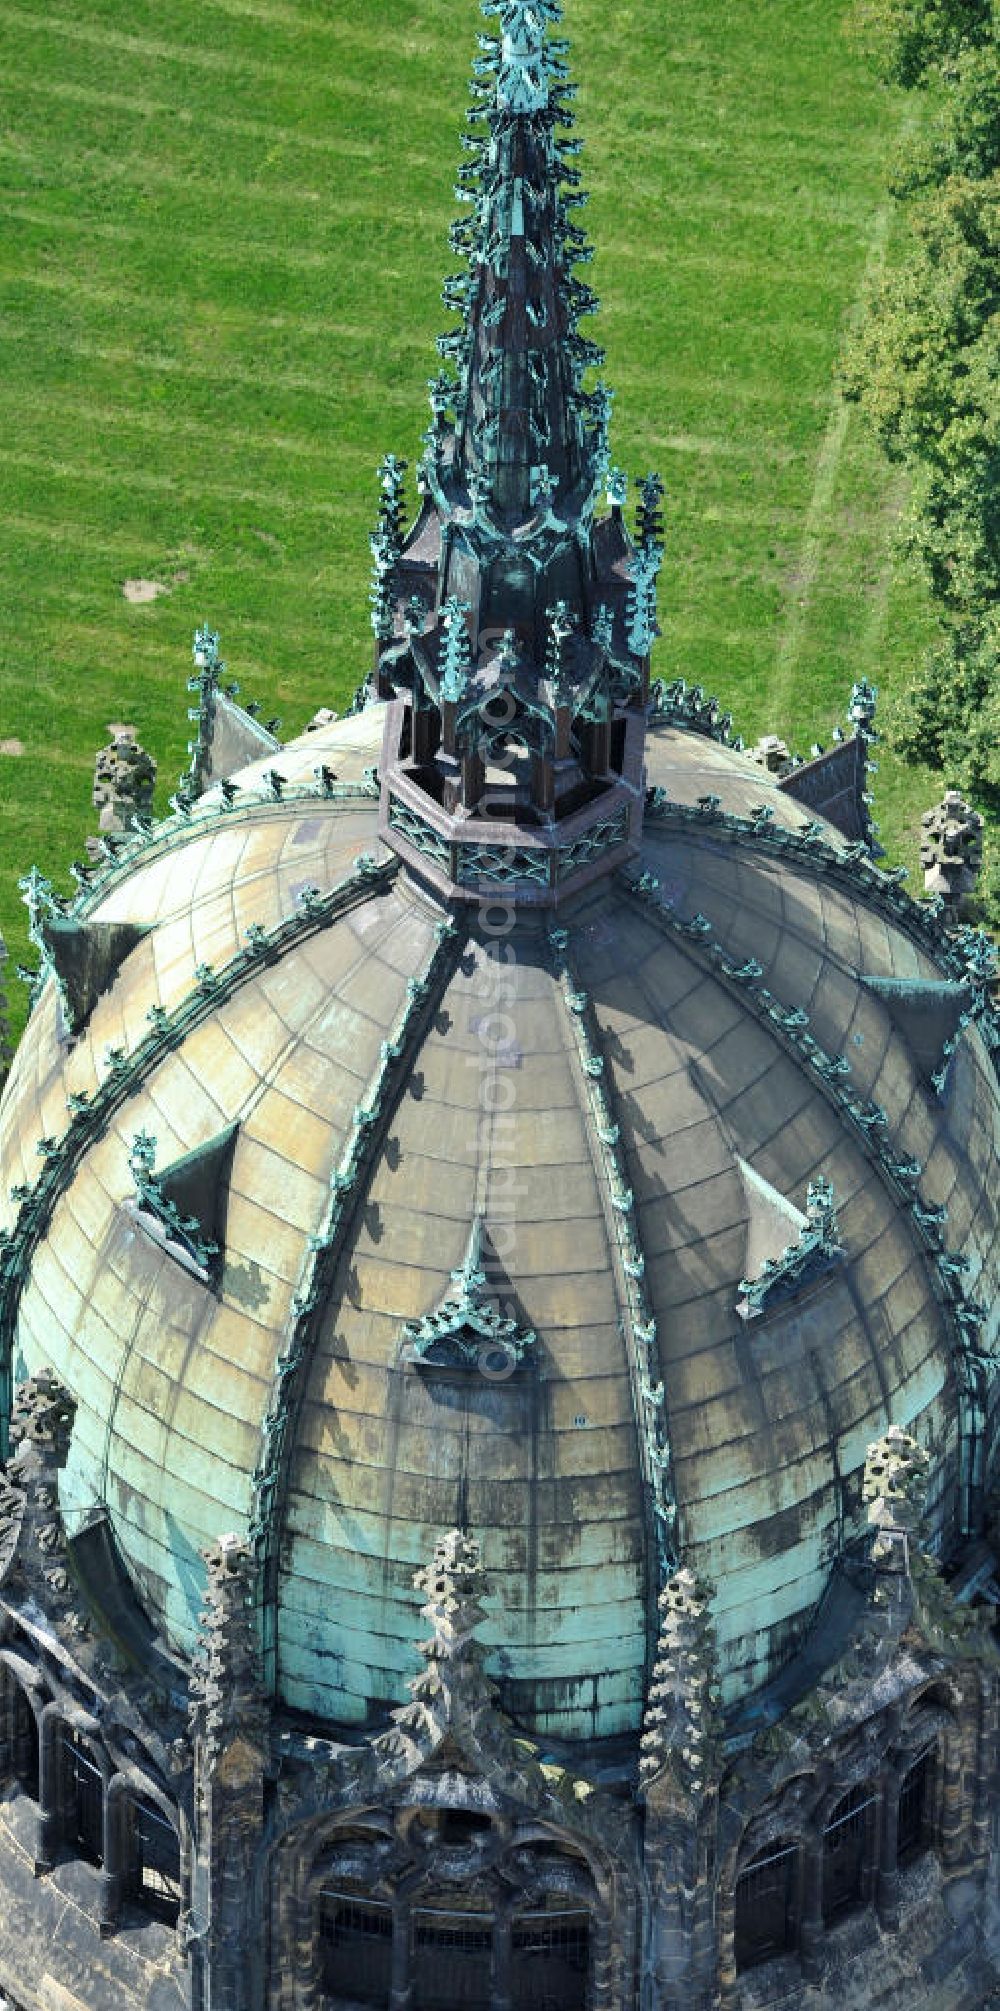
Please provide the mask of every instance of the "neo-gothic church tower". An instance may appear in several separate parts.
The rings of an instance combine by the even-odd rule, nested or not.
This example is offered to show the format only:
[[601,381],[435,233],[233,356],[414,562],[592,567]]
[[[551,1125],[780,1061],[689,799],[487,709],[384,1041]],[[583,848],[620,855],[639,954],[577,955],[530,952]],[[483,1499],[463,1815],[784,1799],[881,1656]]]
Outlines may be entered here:
[[165,818],[104,835],[71,900],[29,872],[32,1009],[0,1109],[0,1999],[20,2011],[751,2011],[769,2007],[986,2007],[996,1989],[998,1331],[1000,1327],[1000,1035],[993,947],[878,867],[865,790],[875,692],[853,688],[849,736],[779,778],[754,763],[701,689],[649,681],[664,533],[657,477],[640,482],[634,519],[608,444],[610,397],[582,322],[594,309],[557,0],[499,0],[476,58],[448,307],[410,529],[401,461],[383,462],[373,581],[374,670],[351,711],[281,745],[223,681],[216,635],[196,636],[191,764]]

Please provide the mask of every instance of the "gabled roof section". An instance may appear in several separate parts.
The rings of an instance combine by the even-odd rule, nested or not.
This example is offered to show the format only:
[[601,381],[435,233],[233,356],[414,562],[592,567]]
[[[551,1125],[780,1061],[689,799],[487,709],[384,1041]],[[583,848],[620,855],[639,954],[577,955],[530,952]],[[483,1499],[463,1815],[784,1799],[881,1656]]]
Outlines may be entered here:
[[48,976],[54,976],[62,1007],[66,1032],[74,1037],[85,1025],[99,998],[110,989],[125,958],[150,931],[150,925],[122,922],[84,921],[69,913],[65,903],[56,896],[49,882],[34,867],[18,884],[28,910],[30,939],[41,954],[38,973],[26,973],[32,980],[32,1001]]
[[[748,1196],[752,1203],[748,1243],[747,1275],[740,1281],[738,1313],[749,1321],[789,1298],[820,1275],[844,1254],[839,1239],[834,1186],[821,1175],[809,1181],[805,1215],[741,1160],[737,1161]],[[757,1253],[783,1236],[782,1245],[755,1260]]]
[[971,1013],[972,995],[968,986],[960,982],[906,977],[863,976],[862,982],[883,1004],[906,1042],[916,1067],[926,1082],[938,1093],[943,1090],[947,1067],[961,1031],[968,1022]]
[[110,989],[120,968],[130,953],[151,931],[150,926],[124,922],[79,921],[70,917],[51,917],[45,928],[45,954],[56,979],[63,1005],[68,1031],[75,1035],[83,1029],[100,997]]
[[861,842],[876,858],[881,852],[870,814],[871,796],[868,786],[869,773],[875,770],[868,751],[878,738],[874,722],[878,689],[863,679],[853,686],[847,717],[854,730],[848,737],[837,727],[833,746],[816,752],[810,760],[800,762],[776,783],[779,789],[825,817],[851,842]]
[[467,1253],[462,1266],[451,1273],[451,1285],[436,1309],[418,1321],[407,1323],[403,1330],[401,1359],[430,1368],[476,1368],[490,1380],[502,1380],[514,1371],[536,1339],[533,1333],[520,1329],[515,1319],[503,1316],[495,1302],[490,1301],[487,1276],[482,1263],[483,1227],[479,1216],[472,1225]]
[[808,1217],[748,1163],[737,1155],[736,1164],[742,1180],[749,1210],[745,1267],[747,1276],[751,1278],[758,1275],[765,1263],[779,1258],[790,1241],[797,1240],[808,1225]]
[[189,767],[181,779],[178,794],[188,803],[198,798],[209,786],[279,750],[281,744],[271,728],[277,721],[264,725],[255,717],[255,708],[237,704],[238,686],[234,681],[223,687],[221,681],[226,665],[218,654],[219,635],[203,625],[195,634],[193,646],[194,674],[188,679],[188,689],[198,695],[198,705],[189,708],[188,717],[197,726],[197,737],[188,743]]
[[181,1261],[198,1272],[207,1281],[213,1280],[221,1269],[231,1166],[239,1126],[234,1124],[157,1172],[155,1168],[156,1139],[144,1131],[135,1135],[129,1161],[135,1184],[135,1207],[139,1223]]

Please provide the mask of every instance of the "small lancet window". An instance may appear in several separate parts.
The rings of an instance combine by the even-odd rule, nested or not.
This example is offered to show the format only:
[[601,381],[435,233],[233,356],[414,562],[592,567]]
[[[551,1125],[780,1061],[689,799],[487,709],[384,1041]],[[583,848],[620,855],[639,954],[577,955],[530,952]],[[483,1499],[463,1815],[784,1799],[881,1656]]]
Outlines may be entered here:
[[391,1981],[392,1936],[392,1907],[368,1897],[324,1888],[320,1896],[319,1932],[322,1957],[323,1990],[335,1999],[383,2009],[388,2006]]
[[493,1918],[489,1913],[424,1906],[413,1913],[413,2011],[491,2011],[492,1993]]
[[799,1843],[783,1838],[760,1851],[739,1869],[735,1889],[735,1953],[737,1969],[743,1970],[779,1956],[797,1945],[801,1854]]
[[897,1843],[898,1861],[901,1866],[914,1862],[929,1847],[931,1840],[931,1801],[936,1753],[933,1747],[919,1757],[902,1777],[899,1790]]
[[132,1898],[150,1915],[174,1926],[179,1916],[181,1895],[179,1838],[173,1826],[156,1804],[144,1797],[133,1802],[129,1885]]
[[73,1729],[66,1729],[62,1736],[63,1784],[63,1834],[66,1843],[82,1857],[99,1868],[104,1862],[104,1776],[85,1741]]
[[511,1957],[512,1969],[512,2004],[515,2011],[585,2011],[589,2000],[590,1960],[590,1920],[586,1910],[546,1909],[516,1916],[512,1925]]
[[12,1710],[12,1755],[14,1776],[21,1790],[36,1802],[39,1796],[39,1737],[36,1717],[26,1693],[16,1683],[13,1687]]
[[870,1783],[862,1783],[850,1791],[834,1808],[825,1825],[823,1835],[823,1915],[825,1923],[829,1925],[843,1914],[867,1903],[868,1844],[870,1828],[874,1820],[876,1799]]

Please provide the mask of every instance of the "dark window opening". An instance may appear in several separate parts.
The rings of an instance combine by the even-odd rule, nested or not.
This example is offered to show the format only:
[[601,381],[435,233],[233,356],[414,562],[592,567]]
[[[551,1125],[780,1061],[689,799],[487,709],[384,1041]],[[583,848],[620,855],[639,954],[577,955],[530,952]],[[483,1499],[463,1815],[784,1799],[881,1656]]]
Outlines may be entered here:
[[590,1922],[586,1912],[560,1913],[549,1912],[522,1916],[514,1921],[512,1931],[512,2011],[586,2011],[590,1963]]
[[489,1833],[492,1826],[489,1816],[472,1811],[442,1808],[439,1812],[438,1832],[441,1842],[450,1845],[466,1845],[474,1841],[476,1837]]
[[169,1925],[175,1925],[179,1916],[181,1896],[179,1840],[173,1826],[152,1802],[142,1799],[133,1804],[133,1828],[129,1886],[131,1895],[147,1913]]
[[485,1914],[452,1914],[424,1908],[413,1914],[413,1955],[414,2011],[491,2011],[492,1917]]
[[13,1766],[15,1778],[23,1792],[36,1802],[39,1797],[39,1743],[37,1722],[27,1695],[17,1686],[13,1698]]
[[103,1863],[103,1831],[104,1785],[103,1775],[88,1749],[74,1732],[63,1733],[65,1840],[84,1858],[99,1868]]
[[934,1752],[930,1750],[921,1756],[905,1774],[900,1784],[898,1812],[898,1861],[901,1866],[912,1862],[924,1852],[930,1843],[930,1795],[933,1772]]
[[440,770],[431,763],[425,763],[410,769],[410,777],[421,790],[439,805],[443,804],[444,790],[444,778]]
[[626,747],[626,732],[627,722],[623,718],[612,721],[610,735],[609,766],[611,771],[620,775],[623,769]]
[[359,1899],[325,1889],[320,1898],[320,1937],[323,1971],[323,1988],[328,1994],[387,2011],[391,1980],[392,1936],[392,1913],[388,1904]]
[[823,1917],[827,1924],[867,1901],[866,1880],[866,1864],[869,1829],[874,1814],[875,1798],[868,1783],[854,1789],[838,1803],[824,1829],[823,1892]]
[[735,1952],[737,1969],[745,1969],[783,1954],[796,1947],[800,1849],[796,1842],[780,1842],[757,1855],[738,1872],[735,1890]]

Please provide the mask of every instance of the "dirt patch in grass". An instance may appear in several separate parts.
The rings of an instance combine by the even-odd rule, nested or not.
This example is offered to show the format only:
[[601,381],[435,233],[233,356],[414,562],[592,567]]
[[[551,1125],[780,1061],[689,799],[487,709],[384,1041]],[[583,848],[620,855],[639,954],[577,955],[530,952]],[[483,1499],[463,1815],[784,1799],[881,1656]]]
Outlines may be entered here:
[[126,579],[122,584],[122,593],[127,602],[134,605],[147,604],[169,592],[169,587],[160,582],[142,578]]
[[23,742],[15,738],[0,739],[0,755],[15,757],[23,756],[24,750]]

